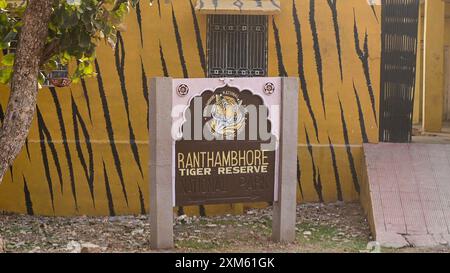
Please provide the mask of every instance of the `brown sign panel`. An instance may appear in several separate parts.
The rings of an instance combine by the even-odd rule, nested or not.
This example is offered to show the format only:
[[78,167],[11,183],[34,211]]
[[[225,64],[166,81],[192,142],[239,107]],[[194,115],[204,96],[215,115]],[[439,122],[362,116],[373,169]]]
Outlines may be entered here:
[[[261,126],[269,132],[272,127],[266,115],[263,119],[256,118],[267,113],[267,108],[260,108],[260,106],[265,107],[262,98],[248,90],[241,90],[226,85],[213,91],[205,91],[197,99],[201,98],[201,116],[194,114],[195,97],[189,105],[190,115],[185,115],[191,126],[182,125],[183,138],[175,142],[175,205],[181,206],[187,205],[211,204],[245,202],[274,201],[274,195],[276,153],[274,149],[263,150],[261,144],[269,144],[273,139],[261,137],[259,133]],[[202,133],[199,140],[195,131],[196,126],[195,122],[201,123],[202,132],[206,132],[210,136],[214,136],[213,140]],[[255,106],[253,112],[248,110],[249,106]]]

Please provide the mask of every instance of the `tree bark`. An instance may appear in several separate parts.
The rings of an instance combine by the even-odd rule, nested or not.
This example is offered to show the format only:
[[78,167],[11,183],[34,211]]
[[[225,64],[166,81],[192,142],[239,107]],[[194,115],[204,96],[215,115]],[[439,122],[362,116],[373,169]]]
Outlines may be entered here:
[[30,0],[22,19],[23,25],[19,37],[14,66],[14,71],[11,82],[11,91],[3,123],[0,132],[0,182],[1,182],[7,170],[22,149],[29,131],[35,113],[38,90],[38,80],[39,66],[48,33],[48,26],[52,11],[52,4],[53,0]]

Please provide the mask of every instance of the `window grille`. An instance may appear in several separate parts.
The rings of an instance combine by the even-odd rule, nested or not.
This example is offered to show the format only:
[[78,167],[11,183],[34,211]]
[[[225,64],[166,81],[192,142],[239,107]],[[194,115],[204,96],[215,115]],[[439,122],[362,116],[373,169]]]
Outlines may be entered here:
[[267,16],[243,15],[208,15],[207,49],[208,63],[207,71],[208,77],[262,77],[267,76],[267,55],[268,41],[267,36],[268,20]]

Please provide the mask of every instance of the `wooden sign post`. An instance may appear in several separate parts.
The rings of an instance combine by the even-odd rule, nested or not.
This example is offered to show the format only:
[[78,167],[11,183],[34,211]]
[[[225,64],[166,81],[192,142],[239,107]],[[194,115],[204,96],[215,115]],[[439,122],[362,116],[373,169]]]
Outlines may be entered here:
[[291,242],[295,240],[296,207],[297,119],[298,111],[298,78],[173,79],[169,78],[152,78],[150,84],[149,106],[150,170],[150,201],[151,247],[155,249],[173,248],[173,206],[179,206],[229,203],[268,202],[273,203],[273,240],[279,242]]

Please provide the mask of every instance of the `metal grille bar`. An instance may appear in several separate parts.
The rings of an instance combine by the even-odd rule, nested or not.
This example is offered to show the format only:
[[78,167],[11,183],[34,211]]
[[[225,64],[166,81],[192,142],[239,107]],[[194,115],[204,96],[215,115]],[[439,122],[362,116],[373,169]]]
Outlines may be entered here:
[[382,0],[382,43],[381,72],[380,116],[380,141],[389,142],[410,142],[412,137],[412,120],[416,67],[417,41],[419,6],[419,0]]
[[268,21],[267,16],[241,15],[208,15],[207,53],[208,59],[208,67],[207,71],[208,77],[262,77],[267,76],[267,33]]

